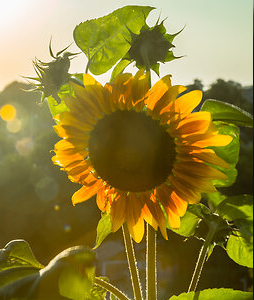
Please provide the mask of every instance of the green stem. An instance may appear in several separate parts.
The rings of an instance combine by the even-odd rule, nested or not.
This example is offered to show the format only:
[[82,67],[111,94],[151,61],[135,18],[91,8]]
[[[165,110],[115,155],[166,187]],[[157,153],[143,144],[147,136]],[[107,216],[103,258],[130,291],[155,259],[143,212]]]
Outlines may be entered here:
[[126,253],[130,271],[133,289],[134,295],[135,300],[142,300],[142,294],[140,282],[138,272],[135,256],[134,250],[131,238],[128,229],[126,222],[122,227],[125,245]]
[[209,225],[209,230],[205,239],[205,241],[200,251],[199,255],[195,268],[190,285],[189,284],[188,292],[195,291],[196,291],[197,286],[200,278],[203,267],[208,254],[210,245],[211,245],[215,234],[217,230],[217,224],[211,223]]
[[156,232],[147,222],[147,250],[146,263],[147,267],[146,272],[146,276],[147,300],[156,300],[157,298],[157,294],[156,277],[157,273],[156,272]]
[[124,295],[121,291],[114,286],[107,282],[97,277],[95,277],[94,282],[97,285],[105,289],[109,292],[115,296],[120,300],[130,300],[129,298]]

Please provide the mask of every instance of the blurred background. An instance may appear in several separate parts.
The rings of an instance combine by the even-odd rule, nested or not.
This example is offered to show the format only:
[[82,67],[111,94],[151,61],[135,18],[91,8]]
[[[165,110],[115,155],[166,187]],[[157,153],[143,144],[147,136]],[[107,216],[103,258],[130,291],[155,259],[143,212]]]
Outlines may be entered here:
[[[4,1],[0,0],[0,146],[0,249],[11,240],[19,238],[25,239],[30,245],[39,261],[45,264],[61,251],[70,246],[84,244],[92,248],[95,244],[96,227],[101,215],[93,198],[74,207],[71,203],[71,196],[80,187],[68,180],[67,175],[51,162],[52,150],[59,139],[51,127],[54,123],[46,102],[39,105],[40,93],[26,91],[31,88],[19,75],[34,76],[32,60],[36,56],[43,61],[49,61],[48,42],[53,35],[53,50],[59,51],[72,42],[72,31],[77,24],[89,18],[99,17],[125,5],[126,1],[95,1],[91,4],[86,1],[42,1],[16,0]],[[211,2],[196,0],[191,2],[184,0],[170,1],[128,1],[128,4],[149,5],[157,7],[156,13],[152,12],[149,21],[153,25],[161,12],[161,19],[168,17],[165,24],[171,34],[186,25],[185,30],[177,37],[175,54],[188,56],[162,67],[162,75],[169,72],[173,74],[173,84],[186,84],[189,90],[198,89],[203,90],[204,94],[203,100],[212,98],[234,104],[251,113],[253,109],[252,64],[252,1],[247,0],[243,1],[228,0]],[[164,299],[187,290],[202,242],[193,238],[186,240],[171,231],[167,242],[158,233],[158,257],[159,299]],[[251,271],[234,263],[222,248],[216,247],[212,256],[206,264],[200,283],[200,289],[212,287],[230,287],[235,289],[248,290],[251,285]],[[126,278],[128,274],[128,268],[124,268],[125,256],[121,231],[110,235],[96,251],[98,255],[98,274],[106,276],[120,288],[130,290],[132,285]],[[248,128],[241,128],[241,149],[238,167],[238,177],[233,187],[221,189],[221,192],[230,195],[253,194],[252,170],[253,160],[253,131]],[[145,268],[145,241],[135,245],[142,279]],[[71,71],[76,72],[84,72],[86,61],[83,54],[73,60]],[[107,74],[99,77],[102,82],[109,78]],[[73,44],[70,51],[78,51]]]

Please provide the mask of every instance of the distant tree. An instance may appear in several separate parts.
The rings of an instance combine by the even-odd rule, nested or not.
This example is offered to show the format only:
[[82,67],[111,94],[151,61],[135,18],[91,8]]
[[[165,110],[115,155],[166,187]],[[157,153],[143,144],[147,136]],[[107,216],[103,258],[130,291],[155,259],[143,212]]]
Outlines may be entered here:
[[204,86],[201,80],[199,79],[194,79],[194,82],[192,84],[188,85],[187,84],[187,89],[188,91],[195,90],[199,90],[203,91]]
[[204,99],[214,99],[227,102],[235,105],[251,113],[252,111],[252,105],[251,101],[248,100],[244,94],[244,89],[241,84],[230,80],[231,81],[226,81],[222,79],[217,79],[217,81],[211,84],[210,88],[204,92]]

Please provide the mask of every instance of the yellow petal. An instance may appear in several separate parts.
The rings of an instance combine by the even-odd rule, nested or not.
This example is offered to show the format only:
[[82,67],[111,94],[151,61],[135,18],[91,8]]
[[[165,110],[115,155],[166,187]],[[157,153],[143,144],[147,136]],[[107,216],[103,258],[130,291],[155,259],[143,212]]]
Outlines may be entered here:
[[101,188],[97,193],[96,202],[99,209],[103,212],[107,211],[109,207],[109,203],[107,199],[107,195],[105,189],[106,188]]
[[[132,94],[132,106],[135,106],[137,102],[141,101],[139,100],[144,100],[147,96],[149,89],[149,82],[150,72],[146,72],[144,75],[144,70],[142,69],[140,69],[136,74],[134,77],[132,84],[131,90]],[[131,108],[130,106],[129,109]]]
[[105,90],[102,85],[97,81],[96,81],[90,74],[86,73],[83,76],[83,81],[85,86],[85,90],[91,95],[91,99],[94,104],[96,105],[99,110],[103,110],[106,114],[108,114],[112,111],[108,101],[109,95],[109,94],[106,88]]
[[171,175],[169,177],[169,182],[170,182],[175,193],[183,200],[189,203],[198,203],[201,199],[201,192],[197,190],[190,188],[184,184],[175,177]]
[[214,168],[203,163],[191,161],[185,161],[183,162],[177,162],[174,166],[174,170],[176,170],[180,172],[189,176],[193,176],[194,179],[196,177],[194,176],[201,177],[204,179],[220,179],[225,180],[228,178],[225,174],[218,170]]
[[170,126],[169,129],[170,134],[175,136],[179,136],[184,135],[182,136],[193,134],[198,134],[205,133],[208,129],[210,127],[211,121],[211,114],[208,112],[195,112],[197,113],[192,113],[182,120],[174,125]]
[[168,90],[171,86],[171,75],[166,75],[154,84],[150,91],[148,98],[145,101],[146,105],[147,103],[147,108],[152,111],[154,108],[156,104]]
[[208,193],[216,192],[216,189],[210,181],[206,179],[203,179],[199,177],[195,177],[186,175],[186,174],[176,170],[173,171],[177,179],[177,181],[187,188],[192,189],[195,191],[203,192]]
[[192,146],[203,147],[213,146],[217,147],[219,146],[219,147],[228,145],[233,139],[231,136],[227,135],[222,135],[218,134],[213,136],[205,138],[202,140],[198,140],[190,144],[194,145]]
[[76,192],[74,193],[72,197],[72,202],[74,206],[75,204],[83,202],[89,199],[97,193],[100,188],[102,184],[102,182],[101,180],[97,180],[93,182],[86,186],[84,186]]
[[201,102],[202,98],[202,91],[196,90],[187,93],[181,96],[174,101],[169,104],[168,106],[161,110],[161,114],[166,113],[171,113],[173,117],[174,115],[175,114],[180,114],[182,118],[190,114],[198,105]]
[[161,113],[162,109],[166,108],[171,102],[175,100],[180,93],[184,92],[187,88],[183,86],[179,85],[174,85],[176,86],[169,87],[168,91],[162,96],[160,100],[156,103],[152,113],[153,116],[159,116]]
[[127,108],[127,103],[131,102],[131,87],[133,79],[133,78],[132,74],[128,73],[122,73],[116,77],[112,85],[112,91],[110,101],[113,103],[122,110]]
[[126,197],[125,193],[121,193],[118,197],[115,198],[111,205],[110,217],[111,217],[112,228],[111,228],[113,232],[115,232],[122,226],[125,221],[126,201]]

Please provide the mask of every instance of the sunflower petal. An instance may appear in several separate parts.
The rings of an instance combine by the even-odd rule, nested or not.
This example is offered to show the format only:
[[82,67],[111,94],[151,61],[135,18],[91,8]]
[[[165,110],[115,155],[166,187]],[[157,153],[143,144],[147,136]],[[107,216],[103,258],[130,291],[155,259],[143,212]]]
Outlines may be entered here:
[[98,180],[95,181],[86,186],[85,185],[80,189],[74,193],[72,197],[72,202],[74,206],[75,204],[83,202],[89,199],[97,193],[100,188],[102,184],[102,181]]
[[171,75],[166,75],[154,84],[150,91],[148,98],[145,101],[146,104],[148,109],[152,111],[154,108],[156,104],[168,90],[172,85],[171,84]]
[[113,232],[115,232],[122,226],[125,221],[125,213],[126,209],[127,201],[125,193],[121,193],[120,195],[116,196],[114,200],[111,205],[110,216],[111,218],[112,228],[111,228]]

